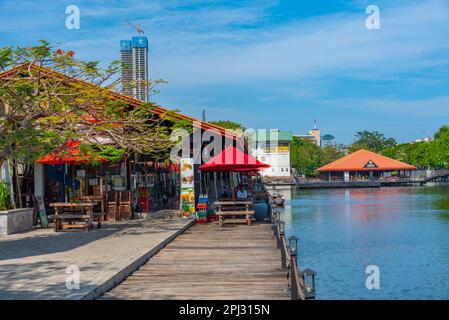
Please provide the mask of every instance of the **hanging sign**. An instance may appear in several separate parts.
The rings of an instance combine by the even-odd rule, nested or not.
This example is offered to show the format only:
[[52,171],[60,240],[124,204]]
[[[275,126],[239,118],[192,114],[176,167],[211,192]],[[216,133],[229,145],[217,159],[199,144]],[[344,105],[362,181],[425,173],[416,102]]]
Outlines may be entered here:
[[193,158],[185,158],[181,159],[180,166],[181,188],[181,212],[184,217],[190,217],[194,216],[195,210],[194,173],[193,169],[194,165],[194,161]]
[[84,170],[77,170],[76,172],[76,176],[79,178],[85,178],[86,176],[86,171]]

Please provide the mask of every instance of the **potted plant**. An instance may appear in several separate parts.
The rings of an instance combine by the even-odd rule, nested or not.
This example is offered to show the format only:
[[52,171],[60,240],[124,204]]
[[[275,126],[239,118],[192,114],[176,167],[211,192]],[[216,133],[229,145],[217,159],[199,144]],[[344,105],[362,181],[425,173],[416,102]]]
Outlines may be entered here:
[[10,195],[7,187],[5,183],[4,182],[0,182],[0,211],[7,210],[9,210],[11,206],[10,205]]

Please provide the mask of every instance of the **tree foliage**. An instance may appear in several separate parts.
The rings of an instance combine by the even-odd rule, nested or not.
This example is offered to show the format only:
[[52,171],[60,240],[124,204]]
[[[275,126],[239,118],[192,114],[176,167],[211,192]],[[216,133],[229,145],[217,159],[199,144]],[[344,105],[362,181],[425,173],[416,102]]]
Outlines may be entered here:
[[209,121],[209,123],[228,129],[236,131],[240,130],[244,131],[245,129],[245,127],[241,124],[233,121],[227,120],[219,120],[215,121]]
[[355,134],[355,139],[354,143],[350,147],[350,152],[354,152],[361,149],[365,149],[374,152],[378,153],[388,148],[392,148],[397,144],[394,138],[387,138],[382,134],[376,131],[370,132],[372,131],[363,130],[365,131],[360,131]]
[[385,149],[382,153],[387,156],[416,166],[425,169],[445,169],[449,168],[449,125],[444,125],[434,134],[434,141],[430,141],[416,142],[400,144],[390,148]]
[[291,144],[291,148],[290,152],[291,156],[291,166],[296,169],[298,173],[308,176],[315,176],[318,174],[316,169],[343,156],[344,153],[340,146],[334,146],[330,145],[322,148],[310,142],[294,136]]
[[0,211],[10,209],[10,205],[11,201],[10,196],[7,185],[4,183],[0,181]]
[[[192,129],[192,124],[184,120],[180,120],[176,110],[166,110],[152,103],[143,103],[131,98],[119,95],[121,82],[120,73],[122,66],[115,60],[103,69],[96,61],[84,61],[76,59],[73,51],[66,52],[55,48],[45,41],[41,41],[36,47],[12,47],[0,48],[0,136],[0,167],[7,158],[13,164],[14,172],[18,172],[19,165],[30,164],[51,151],[60,149],[70,140],[79,140],[80,161],[85,159],[96,164],[99,160],[118,161],[126,154],[138,153],[148,155],[157,161],[167,159],[175,142],[170,140],[170,133],[176,128]],[[146,88],[152,93],[157,93],[155,86],[165,81],[159,80],[136,84]],[[14,180],[19,206],[21,201],[18,175]]]
[[[19,65],[23,67],[0,78],[0,165],[4,159],[12,158],[31,163],[39,157],[60,146],[70,139],[80,140],[83,154],[115,160],[124,154],[136,152],[150,155],[157,159],[166,157],[172,145],[169,136],[173,128],[188,125],[176,120],[175,111],[162,111],[153,103],[144,103],[132,107],[120,96],[114,95],[113,91],[119,91],[121,65],[116,61],[104,68],[100,67],[98,62],[87,62],[75,59],[73,50],[66,52],[52,47],[46,41],[41,41],[39,45],[32,47],[10,47],[0,49],[0,72]],[[49,74],[54,70],[66,75]],[[154,88],[154,84],[148,84],[150,89]],[[159,115],[154,115],[157,108]]]

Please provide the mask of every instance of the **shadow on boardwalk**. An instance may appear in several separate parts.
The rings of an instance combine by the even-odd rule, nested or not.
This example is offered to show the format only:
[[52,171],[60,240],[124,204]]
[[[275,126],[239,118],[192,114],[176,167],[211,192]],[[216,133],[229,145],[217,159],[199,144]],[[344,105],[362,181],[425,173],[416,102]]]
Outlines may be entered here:
[[[56,233],[51,229],[36,229],[30,232],[0,237],[0,299],[80,299],[91,294],[93,290],[113,279],[134,263],[186,226],[189,222],[181,219],[160,220],[156,219],[105,223],[103,229],[97,229],[87,232],[64,232]],[[75,264],[80,272],[80,290],[68,290],[65,285],[68,276],[67,267]]]
[[[26,257],[64,252],[89,244],[102,238],[111,236],[120,231],[120,236],[125,235],[135,235],[148,234],[148,230],[137,228],[143,226],[144,221],[131,221],[129,222],[115,222],[106,224],[100,229],[94,229],[88,232],[83,231],[53,232],[53,229],[35,229],[28,232],[2,237],[0,237],[0,260],[15,259]],[[163,225],[158,224],[158,229],[154,232],[167,231],[172,231],[177,229],[169,224]]]

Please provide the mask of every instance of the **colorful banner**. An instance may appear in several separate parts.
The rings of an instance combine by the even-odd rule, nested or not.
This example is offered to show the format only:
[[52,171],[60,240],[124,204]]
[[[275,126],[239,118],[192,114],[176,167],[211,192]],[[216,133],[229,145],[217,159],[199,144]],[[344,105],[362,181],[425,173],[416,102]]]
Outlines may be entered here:
[[184,217],[190,217],[194,216],[195,212],[194,172],[193,167],[194,169],[194,162],[193,158],[187,158],[181,159],[180,166],[181,188],[181,212]]

